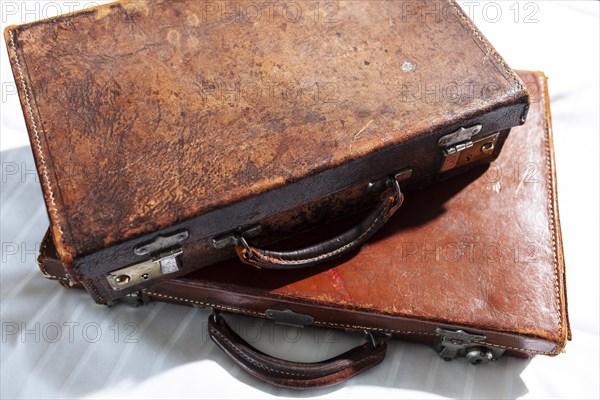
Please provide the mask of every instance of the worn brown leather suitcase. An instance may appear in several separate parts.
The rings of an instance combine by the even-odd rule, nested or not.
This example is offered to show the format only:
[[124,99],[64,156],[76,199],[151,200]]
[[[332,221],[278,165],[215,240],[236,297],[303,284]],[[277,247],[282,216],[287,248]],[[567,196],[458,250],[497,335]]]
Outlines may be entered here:
[[[182,277],[162,282],[127,298],[139,304],[151,299],[271,319],[279,323],[301,326],[310,325],[368,332],[372,340],[336,358],[319,363],[305,364],[279,360],[253,349],[231,330],[218,312],[209,322],[209,331],[214,341],[242,368],[262,380],[284,387],[314,387],[335,384],[379,363],[385,356],[385,336],[431,343],[445,360],[466,356],[474,364],[494,360],[504,354],[527,357],[560,354],[570,337],[565,284],[565,268],[557,203],[557,192],[549,102],[545,76],[541,73],[519,72],[532,91],[532,104],[528,122],[507,139],[502,155],[487,169],[481,168],[415,193],[405,201],[405,213],[394,216],[384,228],[357,252],[337,262],[313,268],[286,272],[250,269],[247,265],[232,261],[208,267]],[[39,259],[43,274],[68,286],[76,286],[65,273],[63,265],[57,258],[52,241],[47,236]]]
[[[402,188],[418,187],[488,162],[497,156],[510,128],[525,122],[529,97],[523,84],[453,1],[345,1],[324,3],[296,2],[267,7],[243,2],[141,1],[119,2],[29,24],[6,28],[5,37],[43,189],[57,251],[72,281],[82,282],[97,302],[104,303],[159,282],[236,255],[254,266],[289,269],[316,264],[352,251],[380,228],[402,203]],[[267,251],[264,246],[328,219],[336,218],[369,207],[373,210],[352,228],[301,248],[291,242],[291,250]]]

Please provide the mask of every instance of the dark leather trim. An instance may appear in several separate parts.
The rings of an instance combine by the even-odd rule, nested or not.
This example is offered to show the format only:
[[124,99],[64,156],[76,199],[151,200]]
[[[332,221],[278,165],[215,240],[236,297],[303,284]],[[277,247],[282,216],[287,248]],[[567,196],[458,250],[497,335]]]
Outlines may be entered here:
[[366,343],[328,360],[312,363],[303,363],[284,360],[273,357],[254,349],[230,328],[223,317],[214,313],[208,320],[208,329],[211,339],[242,369],[258,379],[276,386],[294,389],[300,389],[326,387],[338,384],[382,362],[385,357],[387,346],[386,340],[380,339],[376,341],[376,347],[370,342]]
[[266,250],[251,246],[247,247],[241,244],[236,245],[236,252],[242,262],[259,268],[278,269],[293,269],[313,266],[339,257],[359,247],[377,232],[402,205],[404,197],[398,186],[387,189],[382,195],[382,201],[362,220],[358,224],[334,237],[316,244],[294,250],[278,251]]

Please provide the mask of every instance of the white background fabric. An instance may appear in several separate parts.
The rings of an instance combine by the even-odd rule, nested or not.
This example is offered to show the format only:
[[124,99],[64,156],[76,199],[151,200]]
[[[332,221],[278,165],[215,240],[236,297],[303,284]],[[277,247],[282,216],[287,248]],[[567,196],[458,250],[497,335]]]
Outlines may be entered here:
[[[566,353],[554,358],[542,357],[526,360],[507,357],[488,365],[474,368],[461,359],[445,364],[429,346],[393,341],[383,364],[337,387],[300,393],[274,388],[250,378],[225,357],[206,336],[206,310],[155,303],[136,309],[121,305],[113,308],[95,305],[84,292],[66,290],[42,278],[35,263],[37,248],[48,223],[28,144],[25,127],[3,42],[1,52],[2,105],[1,139],[2,159],[1,209],[2,259],[0,297],[2,328],[1,355],[1,398],[137,397],[212,398],[244,397],[249,398],[274,396],[348,398],[427,398],[452,397],[499,398],[599,398],[599,350],[598,163],[599,57],[599,3],[567,1],[495,2],[465,1],[460,3],[512,68],[544,71],[549,76],[559,184],[559,200],[566,260],[570,315],[574,340],[567,345]],[[338,332],[284,329],[247,318],[228,318],[246,338],[272,354],[300,360],[322,360],[361,341]],[[61,1],[2,1],[2,27],[85,7],[93,2]]]

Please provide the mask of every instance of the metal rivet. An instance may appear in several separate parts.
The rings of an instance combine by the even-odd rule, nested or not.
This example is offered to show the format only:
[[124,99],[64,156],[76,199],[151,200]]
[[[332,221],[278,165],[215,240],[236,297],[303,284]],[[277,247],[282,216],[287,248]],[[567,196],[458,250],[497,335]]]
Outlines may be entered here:
[[129,283],[130,279],[131,279],[129,275],[118,275],[114,280],[116,284],[120,285],[124,285],[128,283]]
[[485,364],[489,362],[493,359],[493,355],[490,350],[485,347],[476,347],[471,349],[467,352],[465,356],[470,363],[474,365]]
[[140,276],[144,279],[148,279],[149,277],[150,276],[146,273],[145,273]]
[[492,142],[488,142],[488,143],[483,144],[481,148],[482,153],[486,154],[490,154],[494,149],[494,145]]

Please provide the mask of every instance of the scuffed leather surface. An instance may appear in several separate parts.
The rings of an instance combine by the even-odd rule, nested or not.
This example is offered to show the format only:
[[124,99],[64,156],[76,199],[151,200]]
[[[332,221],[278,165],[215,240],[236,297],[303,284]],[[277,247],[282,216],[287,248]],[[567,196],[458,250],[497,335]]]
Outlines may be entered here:
[[[527,94],[521,83],[454,4],[441,1],[409,4],[441,10],[452,18],[423,17],[421,13],[402,16],[402,2],[340,1],[335,23],[314,23],[307,9],[301,21],[289,24],[279,15],[253,23],[204,21],[203,1],[150,1],[120,2],[6,30],[5,35],[40,175],[58,252],[65,263],[104,248],[153,233],[198,216],[197,224],[217,235],[228,227],[200,217],[213,210],[238,205],[236,224],[250,223],[284,210],[280,204],[264,199],[262,208],[243,201],[273,192],[290,209],[314,199],[413,163],[415,181],[431,179],[439,163],[438,137],[465,124],[484,123],[484,130],[501,130],[519,124],[526,113]],[[333,82],[336,92],[336,103],[319,97],[316,101],[219,101],[203,92],[217,84],[282,82],[298,90]],[[483,95],[458,97],[454,102],[417,100],[401,101],[401,85],[464,83],[496,89]],[[330,171],[331,184],[312,183],[292,186],[322,171]],[[70,273],[77,279],[79,266]],[[352,168],[342,168],[360,159]]]
[[[145,291],[155,300],[217,308],[227,311],[263,317],[266,309],[289,309],[313,316],[317,325],[340,328],[367,329],[377,332],[389,332],[406,339],[430,342],[435,338],[434,328],[463,329],[488,336],[484,343],[505,347],[509,354],[530,356],[538,354],[554,355],[561,352],[570,336],[567,309],[564,260],[557,203],[557,189],[552,141],[551,121],[545,76],[541,73],[521,71],[520,76],[534,91],[528,122],[508,138],[501,156],[486,170],[474,171],[407,196],[402,209],[382,230],[357,252],[339,262],[304,271],[259,271],[237,262],[227,262],[203,269],[178,279],[166,281]],[[519,259],[504,251],[500,259],[483,257],[482,251],[469,253],[455,261],[447,254],[437,259],[435,252],[411,254],[415,244],[422,244],[433,250],[435,245],[461,242],[507,248],[513,243],[535,244],[535,253],[520,253]],[[42,254],[43,265],[53,277],[65,281],[63,267],[53,254],[51,242],[47,255]],[[514,164],[531,165],[530,170],[514,175]]]

